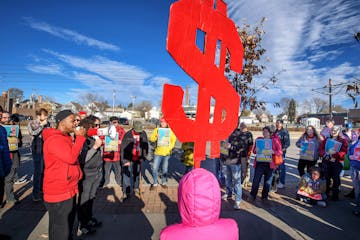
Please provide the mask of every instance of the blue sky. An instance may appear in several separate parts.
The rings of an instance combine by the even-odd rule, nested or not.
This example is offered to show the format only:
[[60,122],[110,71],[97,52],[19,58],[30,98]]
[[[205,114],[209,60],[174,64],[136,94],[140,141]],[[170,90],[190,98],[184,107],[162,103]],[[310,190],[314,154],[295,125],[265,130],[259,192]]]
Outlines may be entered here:
[[[145,100],[151,101],[155,105],[160,106],[163,84],[168,83],[190,87],[192,103],[196,101],[197,85],[181,69],[166,51],[166,41],[169,10],[172,1],[161,0],[105,1],[39,1],[1,0],[0,7],[0,91],[13,87],[22,89],[26,99],[32,94],[49,96],[61,103],[72,101],[79,101],[81,95],[90,92],[100,95],[112,105],[112,90],[116,91],[116,103],[126,105],[131,102],[131,96],[136,96],[135,103]],[[263,16],[267,18],[263,46],[267,51],[264,58],[271,60],[266,63],[267,69],[262,77],[255,80],[256,85],[273,74],[285,69],[276,85],[259,92],[258,98],[270,102],[278,102],[282,97],[295,98],[298,102],[314,97],[329,98],[310,90],[327,85],[329,78],[333,79],[333,84],[348,82],[360,77],[360,43],[356,42],[353,36],[355,32],[360,32],[360,1],[355,0],[343,1],[320,0],[316,1],[276,0],[272,1],[258,0],[227,0],[229,17],[239,26],[245,18],[248,24],[256,25]],[[334,104],[351,106],[350,101],[340,88],[333,100]]]

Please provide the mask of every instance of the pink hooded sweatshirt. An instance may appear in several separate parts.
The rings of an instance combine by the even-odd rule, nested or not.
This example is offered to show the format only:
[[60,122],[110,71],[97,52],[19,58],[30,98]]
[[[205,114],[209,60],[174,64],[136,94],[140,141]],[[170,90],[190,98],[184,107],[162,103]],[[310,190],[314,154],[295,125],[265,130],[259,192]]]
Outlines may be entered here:
[[218,181],[212,173],[202,168],[198,168],[191,171],[181,179],[178,190],[178,207],[181,215],[182,223],[174,224],[164,228],[160,234],[160,240],[210,240],[212,239],[217,240],[239,240],[239,233],[236,221],[232,219],[219,218],[221,206],[221,194]]

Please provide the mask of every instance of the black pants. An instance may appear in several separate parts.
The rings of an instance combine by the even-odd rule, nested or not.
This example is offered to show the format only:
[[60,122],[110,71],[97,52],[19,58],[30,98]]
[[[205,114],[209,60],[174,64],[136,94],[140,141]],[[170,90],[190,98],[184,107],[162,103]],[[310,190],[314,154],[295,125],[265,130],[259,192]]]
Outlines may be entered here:
[[48,228],[49,240],[73,240],[72,231],[73,227],[75,218],[76,210],[76,197],[74,196],[73,198],[60,202],[52,203],[44,202],[45,206],[48,211],[49,215],[49,226]]
[[298,169],[299,175],[300,177],[304,175],[305,173],[305,167],[306,167],[308,174],[309,172],[311,167],[315,166],[316,162],[317,161],[306,160],[300,159],[298,163]]
[[138,189],[139,187],[140,177],[140,169],[141,171],[140,161],[132,161],[134,162],[130,162],[130,166],[123,166],[122,169],[122,180],[123,178],[122,188],[124,193],[129,194],[135,189]]
[[102,175],[101,172],[101,168],[99,171],[93,174],[86,174],[84,179],[83,180],[79,182],[79,188],[78,211],[78,216],[80,228],[86,226],[93,216],[93,202],[95,198],[97,190],[99,187]]
[[[332,196],[333,200],[338,198],[340,182],[340,173],[342,170],[342,164],[339,162],[323,161],[322,166],[323,168],[326,181],[326,193],[329,197],[329,193],[332,189]],[[333,181],[331,189],[330,188],[331,183],[331,179]]]

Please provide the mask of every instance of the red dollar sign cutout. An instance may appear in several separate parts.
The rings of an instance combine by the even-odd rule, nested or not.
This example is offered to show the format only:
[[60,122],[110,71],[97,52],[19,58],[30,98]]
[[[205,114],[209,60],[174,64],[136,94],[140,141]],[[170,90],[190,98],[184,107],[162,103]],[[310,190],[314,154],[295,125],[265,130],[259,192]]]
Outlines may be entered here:
[[[181,0],[171,5],[168,31],[167,50],[174,59],[198,84],[198,98],[196,119],[192,120],[187,118],[182,107],[183,93],[182,87],[166,84],[164,86],[162,109],[165,118],[178,138],[182,142],[194,142],[194,167],[200,167],[200,161],[205,159],[206,153],[206,142],[211,141],[210,157],[219,157],[220,151],[220,141],[227,138],[236,127],[240,102],[240,97],[224,75],[226,54],[230,54],[230,66],[233,71],[242,72],[243,47],[234,23],[227,16],[226,5],[223,1],[217,0],[214,4],[214,0]],[[198,30],[204,31],[205,35],[204,52],[196,46],[196,35]],[[211,97],[215,100],[213,122],[209,123],[210,115],[210,107]],[[217,46],[221,40],[219,67],[215,62]]]

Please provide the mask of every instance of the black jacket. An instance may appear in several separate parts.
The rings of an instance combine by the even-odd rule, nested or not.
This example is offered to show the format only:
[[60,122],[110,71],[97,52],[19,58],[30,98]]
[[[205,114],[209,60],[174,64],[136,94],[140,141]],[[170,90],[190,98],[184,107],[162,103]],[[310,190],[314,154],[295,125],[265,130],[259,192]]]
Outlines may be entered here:
[[[132,160],[133,155],[132,153],[134,145],[133,129],[130,129],[124,136],[121,146],[121,163],[123,164],[127,162],[131,162]],[[145,131],[140,132],[140,146],[141,154],[140,159],[145,159],[148,153],[149,147],[147,135]]]

